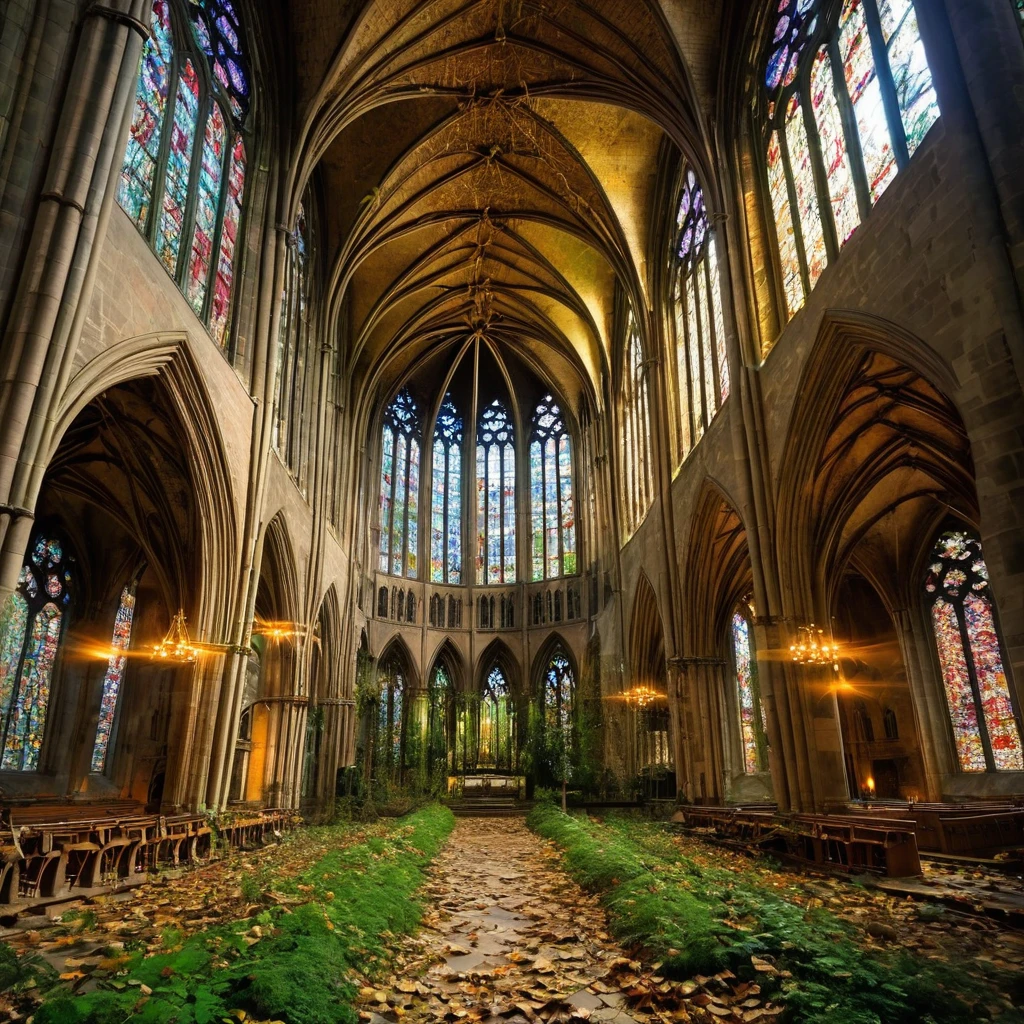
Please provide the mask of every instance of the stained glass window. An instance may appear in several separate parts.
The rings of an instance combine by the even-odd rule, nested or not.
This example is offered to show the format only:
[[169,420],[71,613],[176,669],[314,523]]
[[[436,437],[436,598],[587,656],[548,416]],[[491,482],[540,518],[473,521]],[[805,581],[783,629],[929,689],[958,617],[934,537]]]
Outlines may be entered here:
[[151,11],[152,35],[143,48],[132,122],[117,193],[118,202],[151,243],[167,270],[176,278],[190,304],[220,346],[227,346],[233,279],[246,170],[244,137],[250,90],[242,42],[243,33],[233,6],[226,0],[153,0]]
[[573,499],[571,441],[560,410],[550,393],[544,398],[535,411],[529,452],[530,472],[532,537],[532,579],[536,581],[575,574],[577,570],[575,518]]
[[130,645],[132,625],[135,605],[135,581],[123,588],[115,618],[111,642],[112,654],[109,660],[102,687],[99,715],[91,760],[91,772],[102,773],[106,767],[108,753],[127,661],[126,653]]
[[151,35],[144,44],[131,127],[117,192],[118,202],[139,228],[145,232],[151,206],[169,89],[169,80],[173,50],[168,0],[154,0],[151,16]]
[[684,458],[700,438],[729,393],[729,377],[716,236],[710,227],[702,190],[692,169],[685,169],[682,180],[682,192],[677,212],[673,257],[674,289],[676,312],[678,415],[678,457]]
[[307,485],[306,472],[309,462],[314,422],[313,408],[317,399],[315,391],[315,338],[309,322],[309,308],[311,283],[310,262],[310,225],[303,205],[299,206],[294,232],[288,237],[285,279],[278,332],[273,445],[305,494]]
[[746,616],[737,610],[732,619],[732,639],[740,718],[740,726],[744,771],[749,774],[760,770],[759,736],[763,733],[760,705],[756,689],[756,664],[753,658],[750,624]]
[[650,414],[648,378],[638,327],[631,312],[628,319],[623,369],[620,446],[623,520],[627,535],[633,533],[643,520],[653,499],[653,484],[650,445]]
[[427,755],[428,768],[432,775],[436,771],[447,771],[450,766],[450,757],[449,750],[451,731],[451,719],[453,696],[453,689],[450,676],[446,668],[438,664],[431,675],[428,687],[428,732]]
[[960,529],[942,533],[934,547],[924,589],[931,603],[931,615],[948,708],[960,769],[965,772],[982,772],[988,770],[1024,770],[1020,725],[1007,675],[981,543],[976,537]]
[[499,584],[515,582],[517,574],[515,516],[515,444],[513,424],[506,408],[499,399],[494,399],[481,413],[477,433],[477,571],[476,580],[478,584]]
[[913,0],[846,0],[840,5],[813,0],[773,0],[772,34],[765,47],[766,125],[764,147],[768,189],[777,236],[781,287],[790,315],[796,312],[828,263],[834,261],[863,218],[914,153],[940,114]]
[[462,464],[463,422],[450,397],[446,395],[439,411],[434,433],[432,460],[431,499],[431,582],[457,584],[462,583]]
[[419,477],[420,455],[420,425],[418,408],[408,391],[402,389],[385,412],[382,444],[380,519],[380,572],[417,579]]
[[39,534],[32,542],[29,555],[19,577],[17,590],[8,598],[0,625],[0,768],[9,771],[34,771],[38,769],[55,662],[65,623],[65,612],[71,598],[72,579],[67,557],[61,541],[47,534]]

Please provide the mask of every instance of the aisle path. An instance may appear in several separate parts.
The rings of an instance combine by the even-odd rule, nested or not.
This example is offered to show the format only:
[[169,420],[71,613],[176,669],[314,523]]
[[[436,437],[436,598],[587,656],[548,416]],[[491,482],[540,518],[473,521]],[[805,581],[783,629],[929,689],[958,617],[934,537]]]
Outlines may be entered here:
[[642,970],[609,937],[605,916],[596,899],[583,892],[559,867],[555,852],[516,818],[460,818],[447,846],[432,869],[426,894],[430,904],[420,935],[406,941],[394,975],[377,988],[363,990],[363,1017],[374,1024],[401,1019],[406,1022],[483,1021],[487,1024],[527,1024],[534,1021],[593,1021],[631,1024],[635,1021],[713,1019],[701,1013],[630,1014],[622,988],[632,978],[639,986]]

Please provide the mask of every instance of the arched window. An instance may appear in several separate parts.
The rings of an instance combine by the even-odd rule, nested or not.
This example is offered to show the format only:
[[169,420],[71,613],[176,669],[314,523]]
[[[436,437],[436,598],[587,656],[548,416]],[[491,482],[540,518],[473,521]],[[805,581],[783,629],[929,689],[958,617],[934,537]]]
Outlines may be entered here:
[[384,416],[382,451],[380,518],[380,571],[399,576],[417,579],[418,517],[420,451],[420,434],[419,411],[408,391],[402,390],[390,405]]
[[38,769],[56,657],[65,625],[65,611],[70,601],[72,578],[63,544],[53,536],[42,533],[36,536],[20,575],[17,590],[7,599],[0,630],[0,771],[34,771]]
[[278,335],[273,427],[273,445],[305,493],[306,469],[309,462],[313,427],[315,423],[314,407],[317,397],[315,336],[310,323],[311,271],[311,230],[304,205],[300,206],[294,232],[288,237],[285,278]]
[[980,540],[964,530],[944,531],[935,545],[925,584],[960,770],[968,773],[996,770],[1024,771],[1020,728],[1008,682]]
[[515,766],[515,755],[514,728],[515,710],[511,690],[504,674],[498,665],[494,665],[485,679],[480,704],[478,762],[479,767],[489,767],[499,771],[511,771]]
[[532,555],[532,579],[536,581],[575,574],[577,570],[575,518],[573,496],[571,442],[558,405],[549,393],[535,410],[529,453],[530,460],[533,546]]
[[731,629],[733,653],[736,676],[744,770],[748,775],[763,770],[761,750],[763,731],[763,723],[759,696],[756,679],[756,662],[754,658],[749,619],[740,610],[733,614]]
[[379,694],[377,708],[375,759],[378,780],[397,780],[401,773],[403,749],[404,702],[406,687],[406,679],[400,658],[395,653],[383,661],[378,671]]
[[675,274],[674,281],[677,356],[679,455],[684,458],[701,437],[729,393],[730,386],[716,239],[710,228],[702,190],[691,168],[683,174],[682,192],[677,213],[677,231],[674,243]]
[[886,739],[891,740],[899,739],[898,722],[895,712],[892,708],[885,708],[883,712],[883,723]]
[[482,411],[477,432],[477,584],[498,584],[515,582],[517,577],[516,558],[515,491],[515,443],[513,425],[506,407],[496,398]]
[[111,641],[112,655],[109,659],[102,686],[99,715],[91,759],[91,771],[97,774],[105,771],[127,660],[126,653],[130,645],[135,603],[136,580],[132,580],[123,590],[115,617]]
[[913,0],[845,0],[841,4],[824,0],[784,0],[778,3],[764,60],[767,112],[764,148],[768,186],[777,238],[782,285],[790,315],[801,308],[808,292],[897,174],[908,162],[940,114]]
[[556,651],[552,656],[545,671],[543,696],[545,728],[550,731],[559,731],[566,735],[570,732],[573,719],[575,682],[570,662],[562,651]]
[[238,235],[246,176],[245,135],[250,89],[239,20],[229,0],[154,0],[151,12],[151,34],[143,48],[133,116],[117,192],[117,201],[145,236],[219,346],[227,345]]
[[623,369],[621,443],[624,524],[627,534],[632,534],[644,519],[653,499],[653,482],[650,455],[650,421],[648,379],[638,327],[631,311],[628,320]]
[[461,490],[463,423],[450,397],[446,396],[440,408],[434,433],[432,468],[431,533],[431,580],[437,583],[460,584],[462,580],[462,519]]
[[449,746],[450,742],[453,689],[451,678],[444,665],[438,664],[431,675],[428,687],[428,733],[427,756],[428,770],[431,775],[449,768]]

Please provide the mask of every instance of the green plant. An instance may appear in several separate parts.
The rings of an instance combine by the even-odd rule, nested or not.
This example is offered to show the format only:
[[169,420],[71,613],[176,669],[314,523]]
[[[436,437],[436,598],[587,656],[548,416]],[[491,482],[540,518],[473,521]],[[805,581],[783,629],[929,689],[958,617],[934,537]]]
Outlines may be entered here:
[[[838,1021],[851,1024],[903,1024],[910,1021],[955,1024],[970,1020],[1013,988],[1013,979],[994,971],[979,977],[958,966],[903,953],[888,954],[865,950],[849,925],[823,909],[809,911],[763,884],[754,869],[743,871],[717,865],[713,857],[698,859],[685,856],[664,825],[614,815],[603,821],[563,814],[549,803],[534,807],[527,824],[562,848],[565,867],[585,887],[600,894],[608,910],[611,927],[620,941],[648,949],[662,964],[661,973],[677,978],[729,969],[742,979],[756,980],[751,957],[768,958],[774,969],[755,975],[763,994],[787,1005],[787,1021],[815,1024]],[[1020,1021],[1022,1017],[1011,1009],[999,1019]]]

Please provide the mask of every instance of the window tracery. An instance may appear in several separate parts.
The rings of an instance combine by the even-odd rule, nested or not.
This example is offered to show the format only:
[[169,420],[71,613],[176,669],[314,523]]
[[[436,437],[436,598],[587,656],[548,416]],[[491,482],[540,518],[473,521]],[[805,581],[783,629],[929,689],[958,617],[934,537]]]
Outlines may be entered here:
[[644,519],[653,499],[653,483],[650,447],[650,415],[648,379],[638,326],[631,311],[628,318],[623,369],[620,448],[623,488],[623,519],[627,534],[632,534]]
[[143,47],[131,126],[117,191],[117,201],[147,239],[219,346],[227,348],[237,245],[247,172],[245,135],[250,96],[250,85],[239,19],[229,0],[152,0],[150,36]]
[[462,580],[462,462],[463,422],[456,409],[450,395],[446,395],[439,412],[433,438],[431,530],[431,581],[437,583],[460,584]]
[[102,686],[100,707],[91,760],[91,773],[102,773],[106,770],[107,760],[119,703],[127,661],[127,651],[130,645],[135,605],[136,579],[132,581],[123,588],[115,617],[111,641],[112,654],[109,659]]
[[782,0],[777,7],[763,61],[767,111],[764,146],[766,177],[776,236],[782,290],[790,316],[801,308],[809,291],[901,169],[907,164],[940,113],[913,0]]
[[378,671],[379,693],[377,703],[377,713],[375,747],[375,762],[379,778],[394,780],[399,778],[403,764],[404,710],[407,682],[401,662],[397,655],[393,654],[383,662]]
[[407,390],[401,390],[384,414],[380,499],[380,535],[379,552],[381,572],[416,579],[418,569],[418,517],[420,450],[420,428],[418,407]]
[[515,582],[517,575],[515,507],[515,443],[513,423],[506,408],[499,399],[494,399],[484,410],[480,418],[477,434],[477,585]]
[[558,406],[549,393],[535,409],[529,453],[532,530],[532,579],[536,581],[575,574],[577,570],[575,521],[573,491],[571,440]]
[[692,169],[685,169],[682,180],[682,191],[677,212],[674,245],[674,302],[675,306],[679,457],[684,459],[699,440],[729,394],[730,385],[716,237],[709,224],[703,191]]
[[543,688],[544,712],[545,727],[551,732],[560,732],[566,735],[571,731],[573,719],[575,692],[575,681],[570,662],[562,650],[557,650],[551,657],[545,672]]
[[0,631],[0,771],[36,771],[39,767],[55,663],[66,623],[66,612],[71,600],[72,576],[66,551],[61,540],[45,533],[38,533],[34,540],[20,574],[17,588],[6,603]]
[[480,704],[479,723],[478,766],[493,768],[498,771],[511,771],[516,765],[515,736],[515,710],[511,689],[502,670],[498,665],[494,665],[485,678]]
[[963,530],[944,531],[935,544],[925,584],[955,746],[961,772],[1024,771],[1020,725],[1006,671],[980,539]]

